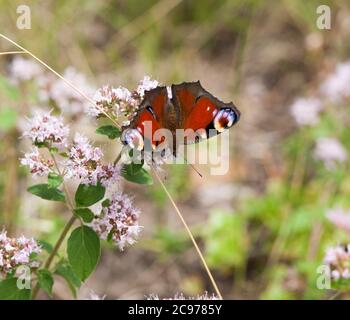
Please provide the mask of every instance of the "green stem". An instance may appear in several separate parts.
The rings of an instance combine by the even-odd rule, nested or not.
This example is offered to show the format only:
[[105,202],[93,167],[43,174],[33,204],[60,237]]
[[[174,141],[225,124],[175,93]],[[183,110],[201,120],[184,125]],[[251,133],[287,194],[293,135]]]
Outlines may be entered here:
[[115,165],[121,160],[122,152],[121,150],[114,161],[114,165]]
[[[61,246],[67,234],[77,218],[73,213],[74,207],[74,205],[65,182],[63,182],[63,186],[68,203],[66,203],[73,215],[67,223],[62,232],[52,251],[49,256],[44,265],[44,269],[49,269],[51,265],[53,260]],[[36,285],[33,290],[32,295],[32,299],[33,301],[36,297],[38,293],[40,287],[38,282],[37,281]],[[50,153],[53,160],[56,168],[60,176],[63,178],[57,162],[55,156],[51,153]]]
[[[44,268],[47,269],[50,267],[52,262],[63,242],[67,234],[77,218],[75,217],[77,216],[72,216],[66,225],[61,234],[53,249],[44,265]],[[32,299],[33,301],[36,297],[38,293],[39,289],[39,284],[37,283],[33,290],[32,295]]]

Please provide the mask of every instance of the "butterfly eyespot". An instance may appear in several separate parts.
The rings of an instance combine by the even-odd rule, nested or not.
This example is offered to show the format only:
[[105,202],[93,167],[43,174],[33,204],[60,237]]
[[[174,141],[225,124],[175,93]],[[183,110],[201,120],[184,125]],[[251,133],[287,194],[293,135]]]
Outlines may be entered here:
[[224,130],[229,128],[236,122],[237,118],[235,111],[229,108],[225,108],[220,110],[215,117],[213,122],[214,124],[214,128],[219,132],[223,132]]
[[126,129],[122,134],[122,138],[121,136],[123,143],[124,143],[128,145],[133,149],[138,149],[136,150],[142,151],[144,148],[144,142],[143,138],[141,134],[138,130],[134,129]]

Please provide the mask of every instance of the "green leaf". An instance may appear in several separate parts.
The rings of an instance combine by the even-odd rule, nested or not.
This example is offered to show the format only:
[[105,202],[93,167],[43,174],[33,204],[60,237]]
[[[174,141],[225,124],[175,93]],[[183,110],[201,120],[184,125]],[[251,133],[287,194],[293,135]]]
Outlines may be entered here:
[[59,149],[56,147],[51,147],[50,146],[49,151],[51,154],[56,154],[57,153]]
[[69,264],[64,262],[59,262],[56,266],[55,274],[59,275],[65,279],[75,299],[77,297],[76,292],[76,288],[78,288],[81,286],[81,282]]
[[103,198],[105,194],[105,189],[102,185],[98,183],[96,186],[92,185],[90,185],[80,184],[76,192],[75,197],[76,204],[81,207],[88,207],[103,199]]
[[141,184],[145,184],[149,185],[153,184],[153,180],[149,172],[142,168],[142,164],[136,164],[130,163],[132,164],[127,164],[122,167],[122,176],[127,180],[136,183]]
[[74,210],[74,213],[78,216],[82,218],[84,222],[89,223],[93,220],[94,216],[93,212],[90,209],[86,208],[78,208]]
[[71,266],[74,272],[82,282],[83,281],[88,278],[88,277],[95,268],[99,259],[100,255],[100,242],[99,238],[95,232],[90,228],[86,226],[80,226],[73,231],[68,240],[67,249],[68,259]]
[[17,114],[16,110],[12,108],[6,107],[7,108],[2,108],[0,111],[0,129],[7,130],[11,129],[12,128],[16,125],[17,118]]
[[19,289],[17,286],[17,278],[10,278],[4,280],[0,282],[0,300],[28,300],[30,299],[31,291],[28,289]]
[[104,125],[106,126],[102,126],[97,129],[96,132],[97,133],[99,134],[108,136],[109,139],[115,139],[120,137],[121,133],[121,131],[116,127],[112,125]]
[[63,277],[71,283],[75,287],[79,287],[81,286],[81,282],[80,280],[74,272],[72,268],[69,264],[68,262],[59,262],[56,267],[56,269],[55,273]]
[[56,188],[52,188],[47,184],[39,184],[30,187],[26,190],[31,193],[43,199],[55,201],[59,201],[63,202],[65,201],[65,197],[63,192]]
[[112,229],[111,233],[110,231],[107,237],[107,242],[112,243],[113,239],[113,234],[114,234]]
[[102,203],[102,207],[105,207],[103,208],[109,207],[110,203],[110,200],[109,199],[105,199]]
[[0,77],[0,91],[5,93],[6,96],[11,99],[18,102],[20,95],[18,88],[10,83],[5,77],[1,76]]
[[48,184],[50,188],[55,188],[59,187],[62,183],[63,182],[63,178],[59,175],[57,173],[51,172],[50,172],[48,176]]
[[62,157],[67,158],[69,157],[67,153],[65,152],[61,152],[58,154]]
[[49,294],[50,297],[52,297],[52,289],[54,282],[53,276],[52,275],[50,271],[46,269],[42,269],[38,271],[38,281],[39,285],[45,292]]
[[49,148],[49,146],[48,142],[44,141],[46,142],[41,142],[35,141],[34,144],[36,147],[41,148]]

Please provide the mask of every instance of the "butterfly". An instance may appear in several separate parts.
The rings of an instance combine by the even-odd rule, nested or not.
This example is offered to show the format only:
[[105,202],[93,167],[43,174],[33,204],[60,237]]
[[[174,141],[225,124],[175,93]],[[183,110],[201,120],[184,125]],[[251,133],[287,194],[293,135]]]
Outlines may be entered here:
[[[153,150],[157,148],[160,143],[164,142],[164,136],[160,139],[156,139],[156,132],[160,129],[167,129],[173,139],[172,147],[174,156],[176,156],[176,150],[179,143],[177,133],[181,128],[184,133],[182,143],[186,145],[198,142],[202,140],[221,133],[225,130],[233,126],[240,119],[240,112],[232,102],[228,103],[224,103],[203,88],[198,80],[197,82],[184,82],[180,84],[173,84],[169,89],[165,86],[159,86],[146,92],[137,112],[129,125],[123,128],[122,133],[122,141],[132,149],[136,149],[140,151],[144,150],[146,143],[150,145]],[[151,125],[148,130],[146,125]]]

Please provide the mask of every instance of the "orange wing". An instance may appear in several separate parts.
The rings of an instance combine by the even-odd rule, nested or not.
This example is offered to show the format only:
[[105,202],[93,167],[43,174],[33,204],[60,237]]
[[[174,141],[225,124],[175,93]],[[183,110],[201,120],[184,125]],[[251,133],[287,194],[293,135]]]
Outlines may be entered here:
[[[142,135],[145,138],[152,142],[152,144],[157,145],[159,142],[154,141],[153,138],[155,131],[163,127],[165,122],[164,120],[167,104],[168,106],[169,101],[166,87],[158,87],[146,92],[145,96],[133,121],[129,127],[137,129]],[[151,124],[151,128],[146,128],[146,122]]]
[[[233,109],[239,117],[239,111],[234,107],[233,103],[226,104],[221,101],[212,95],[202,87],[199,81],[196,82],[184,83],[177,85],[172,85],[172,101],[174,105],[179,111],[180,115],[179,128],[186,130],[187,129],[192,129],[193,131],[204,130],[203,133],[212,128],[212,123],[217,113],[224,108]],[[195,136],[189,134],[186,139],[186,144],[197,142],[198,140]]]

